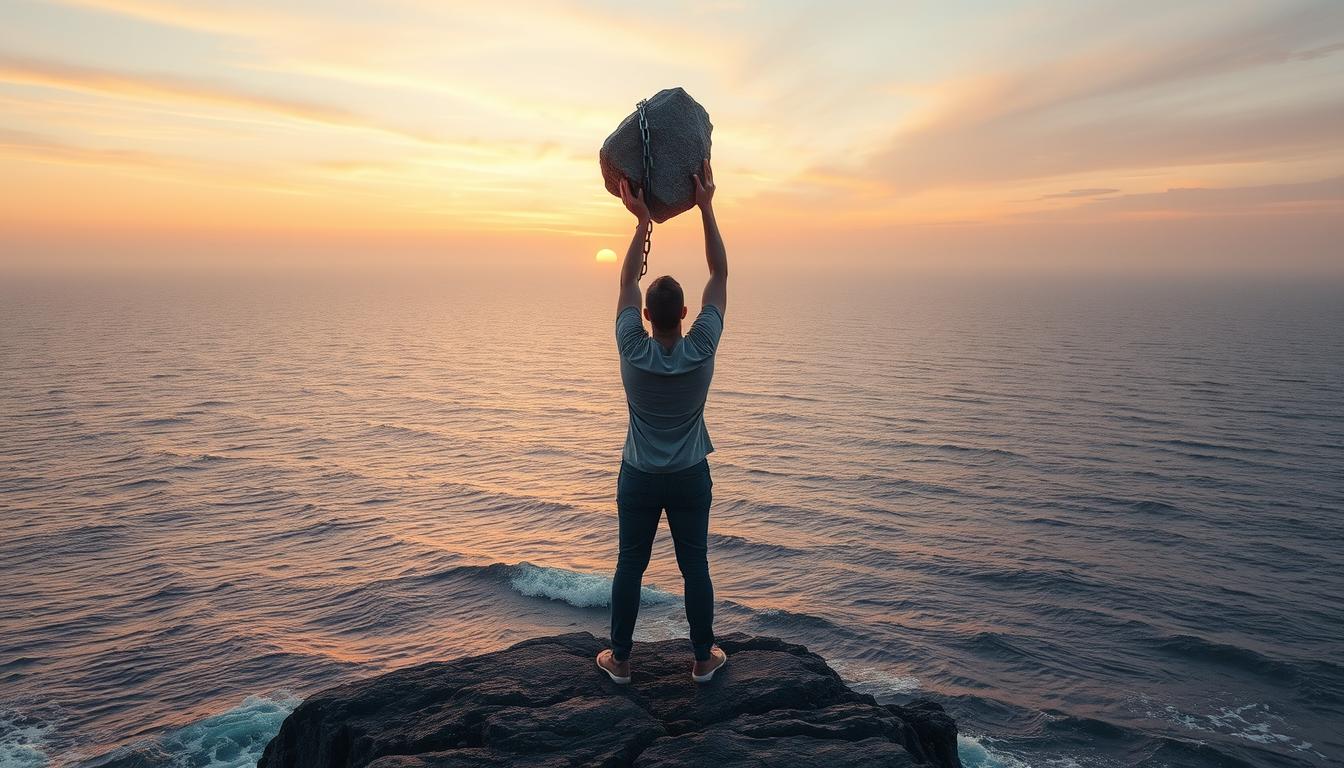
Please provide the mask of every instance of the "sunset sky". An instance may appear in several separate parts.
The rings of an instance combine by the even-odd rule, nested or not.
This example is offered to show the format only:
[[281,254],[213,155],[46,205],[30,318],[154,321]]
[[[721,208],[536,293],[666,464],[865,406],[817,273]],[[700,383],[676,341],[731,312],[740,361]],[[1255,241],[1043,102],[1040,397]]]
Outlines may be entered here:
[[[600,182],[597,148],[638,99],[679,84],[707,108],[712,118],[719,216],[734,252],[747,261],[803,263],[818,256],[869,267],[908,264],[1036,265],[1344,272],[1344,2],[983,2],[802,4],[781,2],[597,3],[387,1],[381,3],[130,0],[0,1],[0,262],[116,262],[146,258],[259,261],[292,257],[475,259],[593,265],[599,248],[625,249],[630,218]],[[657,229],[657,248],[690,246],[699,235],[697,218],[685,215]]]

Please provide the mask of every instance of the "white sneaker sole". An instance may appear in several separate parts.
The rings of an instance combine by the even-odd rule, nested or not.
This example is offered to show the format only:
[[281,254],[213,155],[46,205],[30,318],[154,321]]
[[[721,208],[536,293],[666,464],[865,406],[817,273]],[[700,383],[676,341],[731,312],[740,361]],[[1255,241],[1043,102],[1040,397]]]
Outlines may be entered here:
[[705,683],[711,681],[717,672],[727,665],[727,656],[725,655],[722,662],[712,670],[702,675],[696,675],[693,671],[691,675],[692,679],[697,683]]
[[600,664],[600,660],[595,659],[595,662],[599,668],[608,675],[613,682],[624,685],[630,683],[631,677],[627,676],[623,677],[619,676]]

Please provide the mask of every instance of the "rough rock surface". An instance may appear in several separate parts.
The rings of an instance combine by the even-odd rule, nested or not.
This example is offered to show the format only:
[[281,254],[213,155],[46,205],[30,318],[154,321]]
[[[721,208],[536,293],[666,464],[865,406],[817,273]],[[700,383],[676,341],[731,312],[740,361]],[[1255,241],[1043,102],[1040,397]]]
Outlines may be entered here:
[[776,638],[728,634],[718,640],[731,659],[711,683],[699,686],[689,679],[690,658],[685,641],[636,643],[632,684],[614,685],[593,661],[605,643],[587,632],[531,639],[498,652],[423,665],[328,689],[306,700],[287,719],[258,764],[260,768],[472,768],[515,766],[558,768],[634,766],[638,768],[773,766],[833,768],[928,765],[958,768],[955,722],[935,702],[917,701],[907,706],[882,705],[849,689],[819,655]]
[[[701,172],[703,160],[710,158],[712,124],[705,109],[681,88],[677,87],[660,91],[648,100],[645,111],[649,126],[651,153],[654,162],[646,201],[653,221],[660,223],[694,207],[694,183],[691,176]],[[604,142],[598,154],[606,190],[619,197],[619,183],[622,177],[630,179],[632,191],[642,187],[643,169],[643,144],[636,110],[630,114]]]

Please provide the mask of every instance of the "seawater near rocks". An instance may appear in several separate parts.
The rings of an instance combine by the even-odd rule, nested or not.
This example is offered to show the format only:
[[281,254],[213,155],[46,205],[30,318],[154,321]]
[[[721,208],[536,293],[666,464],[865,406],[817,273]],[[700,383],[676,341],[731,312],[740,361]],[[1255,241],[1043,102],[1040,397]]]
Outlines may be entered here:
[[[702,162],[710,157],[712,125],[706,110],[681,87],[661,90],[647,101],[645,112],[648,124],[653,165],[649,190],[645,196],[653,222],[661,223],[693,207],[695,203],[694,183],[691,176],[702,172]],[[642,187],[643,169],[643,144],[636,110],[626,117],[604,142],[599,152],[599,160],[606,190],[618,197],[621,178],[629,178],[632,190]]]
[[859,768],[922,765],[959,768],[956,724],[936,702],[917,700],[905,706],[878,704],[872,697],[850,690],[820,656],[780,639],[731,633],[717,640],[733,660],[709,684],[697,685],[689,679],[691,657],[684,639],[635,644],[633,683],[616,686],[593,662],[604,641],[582,632],[530,639],[498,652],[417,666],[328,689],[309,698],[287,718],[258,763],[258,768],[578,768],[582,766],[652,768],[787,766],[794,768]]

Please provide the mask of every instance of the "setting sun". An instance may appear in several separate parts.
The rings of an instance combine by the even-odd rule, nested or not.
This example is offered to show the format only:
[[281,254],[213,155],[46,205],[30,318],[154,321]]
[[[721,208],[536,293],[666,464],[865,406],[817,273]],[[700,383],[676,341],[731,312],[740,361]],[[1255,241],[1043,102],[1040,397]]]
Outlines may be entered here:
[[617,260],[617,256],[615,252],[608,248],[604,248],[597,251],[595,258],[596,262],[605,263],[611,262],[613,263]]

